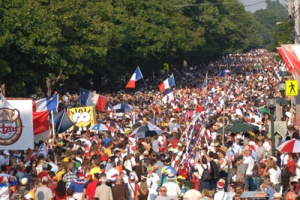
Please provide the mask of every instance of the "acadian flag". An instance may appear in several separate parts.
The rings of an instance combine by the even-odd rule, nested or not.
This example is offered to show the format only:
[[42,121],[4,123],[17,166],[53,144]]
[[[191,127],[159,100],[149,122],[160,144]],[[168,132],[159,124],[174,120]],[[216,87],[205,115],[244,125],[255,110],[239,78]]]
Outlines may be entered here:
[[167,89],[173,87],[171,86],[175,86],[175,81],[173,73],[172,75],[159,84],[159,86],[158,86],[160,91],[163,92]]
[[139,67],[137,67],[135,71],[129,81],[126,86],[126,88],[135,88],[135,82],[143,78],[143,76],[141,72]]
[[59,99],[58,95],[54,95],[54,96],[47,97],[33,102],[33,112],[37,112],[50,111],[57,112],[58,104],[58,99]]
[[81,87],[79,92],[80,94],[80,103],[85,106],[95,106],[97,110],[102,112],[105,111],[106,106],[108,102],[108,98],[107,98],[104,96],[97,94],[94,92],[82,88]]

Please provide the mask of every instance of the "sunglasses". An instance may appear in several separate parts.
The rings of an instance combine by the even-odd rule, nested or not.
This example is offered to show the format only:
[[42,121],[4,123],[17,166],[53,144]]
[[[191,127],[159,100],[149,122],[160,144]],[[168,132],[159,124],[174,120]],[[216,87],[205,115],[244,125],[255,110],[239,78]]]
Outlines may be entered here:
[[160,192],[166,192],[166,190],[160,190]]

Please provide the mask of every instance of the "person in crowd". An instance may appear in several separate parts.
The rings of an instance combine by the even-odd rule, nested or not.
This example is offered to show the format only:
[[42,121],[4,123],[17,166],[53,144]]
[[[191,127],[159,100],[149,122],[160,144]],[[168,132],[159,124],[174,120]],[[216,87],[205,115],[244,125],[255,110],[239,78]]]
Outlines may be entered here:
[[98,200],[113,200],[113,197],[111,187],[110,187],[106,185],[107,179],[107,177],[105,173],[101,173],[100,176],[100,182],[101,184],[97,186],[95,193],[95,196],[93,196],[100,199]]
[[167,194],[167,187],[163,186],[161,186],[159,190],[159,195],[154,199],[157,200],[171,200],[171,199]]
[[124,182],[123,183],[123,179],[121,175],[117,175],[116,177],[116,181],[114,186],[112,187],[112,191],[113,199],[116,200],[124,198],[122,199],[126,200],[129,200],[130,195],[129,192],[128,188]]
[[178,195],[180,194],[181,190],[178,184],[173,182],[174,178],[175,180],[175,175],[171,173],[169,173],[167,177],[168,182],[167,182],[162,185],[165,186],[167,189],[167,195],[168,195],[170,199],[178,200]]
[[37,200],[53,200],[54,198],[53,194],[50,188],[48,188],[48,178],[49,177],[45,176],[41,178],[42,183],[41,181],[41,186],[37,188],[35,194],[37,198]]
[[184,199],[191,200],[200,200],[202,197],[201,193],[197,190],[193,189],[195,188],[195,184],[194,183],[190,181],[191,182],[186,183],[186,185],[188,189],[185,193],[183,197]]

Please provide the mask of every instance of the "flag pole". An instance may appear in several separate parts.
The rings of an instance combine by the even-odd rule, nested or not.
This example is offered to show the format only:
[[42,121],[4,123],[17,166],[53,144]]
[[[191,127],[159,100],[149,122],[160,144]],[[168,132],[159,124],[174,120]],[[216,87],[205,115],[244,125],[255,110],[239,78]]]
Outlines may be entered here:
[[59,126],[57,130],[58,130],[58,134],[60,129],[60,128],[62,124],[62,122],[64,118],[65,114],[65,110],[64,109],[63,115],[60,122]]
[[145,82],[144,78],[143,76],[143,80],[147,93],[148,91],[148,89]]
[[[148,92],[148,88],[147,87],[143,76],[142,74],[142,78],[147,92]],[[141,74],[141,71],[139,67],[140,66],[137,66],[140,72]]]
[[51,117],[52,125],[52,129],[53,135],[55,135],[55,131],[54,118],[53,110],[51,110]]

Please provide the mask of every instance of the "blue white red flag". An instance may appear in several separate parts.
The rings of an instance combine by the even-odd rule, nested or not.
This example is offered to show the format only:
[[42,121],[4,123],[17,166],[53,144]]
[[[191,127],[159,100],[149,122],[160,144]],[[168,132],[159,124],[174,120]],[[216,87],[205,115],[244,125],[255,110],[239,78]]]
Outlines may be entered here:
[[173,73],[172,75],[159,84],[159,86],[158,86],[160,91],[163,92],[167,89],[173,87],[171,86],[175,86],[175,81]]
[[81,87],[79,92],[80,94],[80,103],[85,106],[95,106],[97,110],[102,112],[105,111],[106,106],[108,102],[108,98],[107,98],[104,96],[97,94],[94,92],[82,88]]
[[52,111],[51,110],[54,112],[57,112],[58,104],[58,99],[59,99],[58,95],[53,95],[55,96],[48,97],[38,100],[34,102],[33,103],[33,112]]
[[141,72],[139,67],[137,67],[135,71],[129,81],[126,86],[126,88],[135,88],[135,85],[136,81],[137,81],[143,78],[143,76]]

